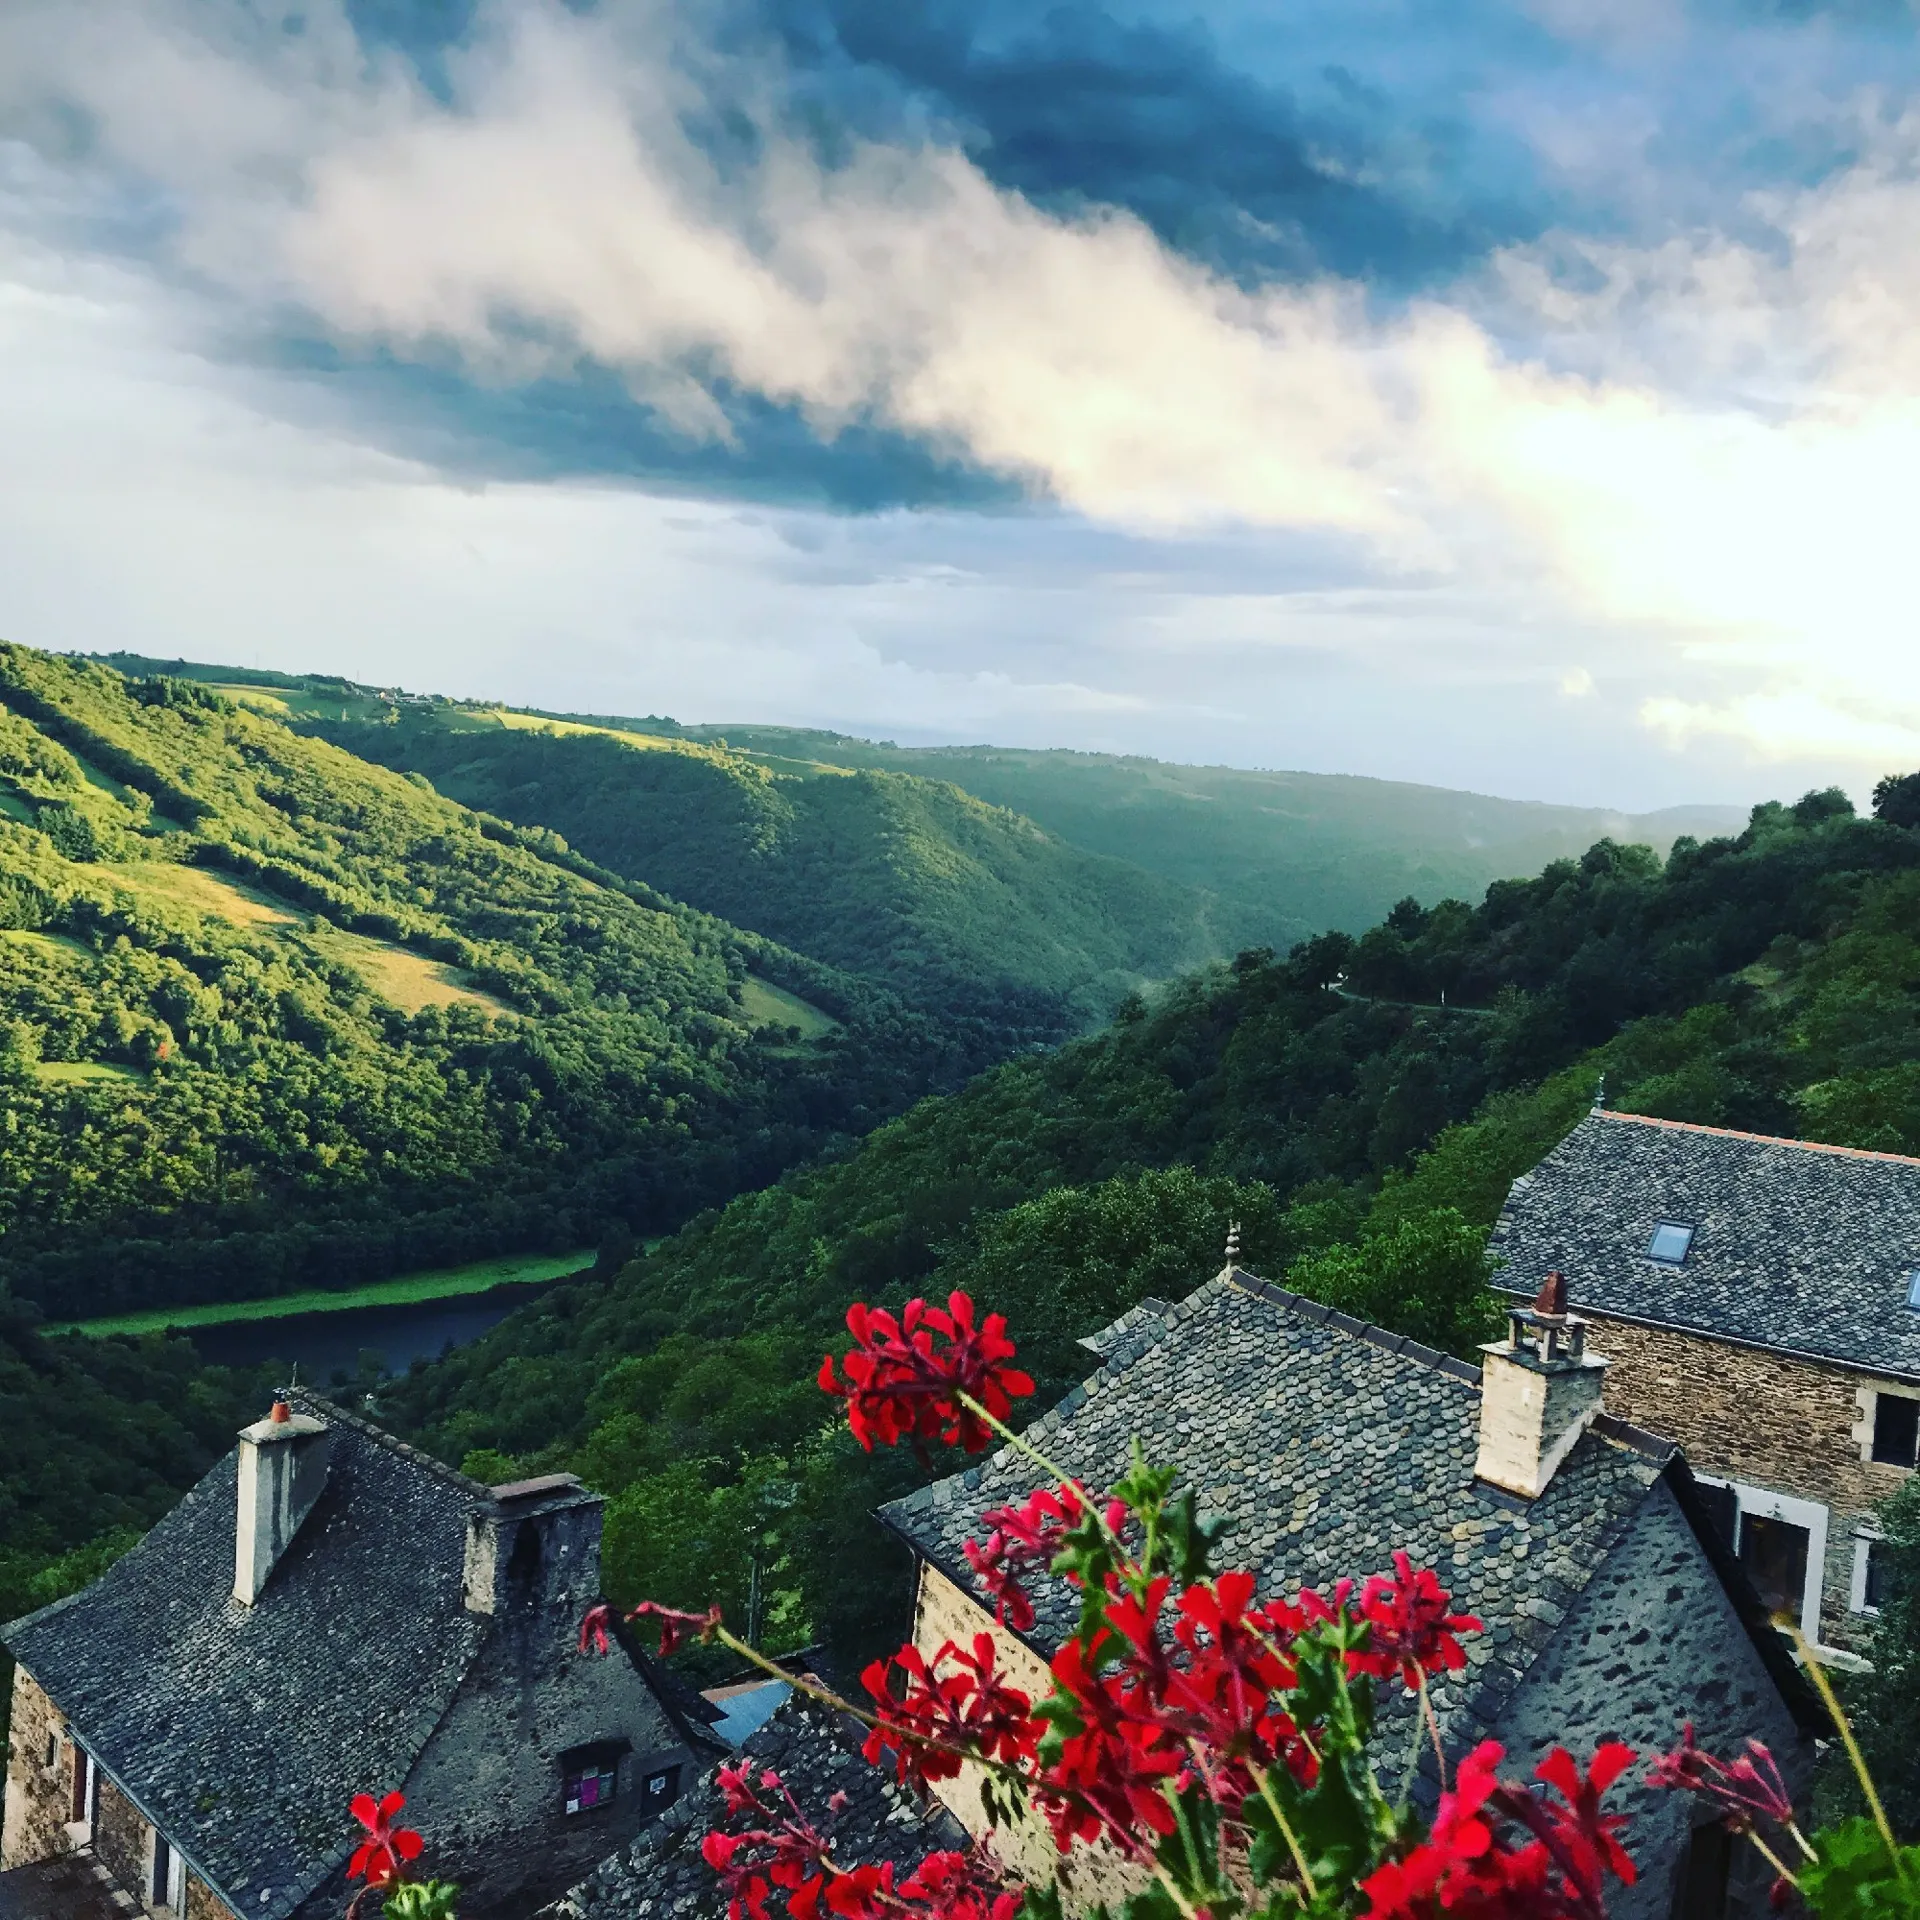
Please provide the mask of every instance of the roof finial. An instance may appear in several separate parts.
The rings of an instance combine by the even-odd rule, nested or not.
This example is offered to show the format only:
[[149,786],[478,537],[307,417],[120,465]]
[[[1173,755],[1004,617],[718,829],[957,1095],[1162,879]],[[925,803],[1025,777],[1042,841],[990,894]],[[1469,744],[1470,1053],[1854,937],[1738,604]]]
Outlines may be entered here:
[[1604,1073],[1598,1079],[1592,1105],[1592,1111],[1598,1112],[1604,1110],[1606,1082]]
[[1240,1226],[1237,1219],[1229,1222],[1225,1252],[1225,1262],[1229,1269],[1237,1265],[1240,1255]]

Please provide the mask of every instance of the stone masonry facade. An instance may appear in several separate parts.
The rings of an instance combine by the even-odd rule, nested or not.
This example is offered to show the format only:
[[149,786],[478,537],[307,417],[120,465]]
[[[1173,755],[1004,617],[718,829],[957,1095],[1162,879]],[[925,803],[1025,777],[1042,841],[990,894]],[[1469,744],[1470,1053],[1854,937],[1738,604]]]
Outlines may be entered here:
[[1825,1506],[1829,1514],[1820,1617],[1822,1644],[1846,1649],[1857,1644],[1868,1621],[1853,1608],[1856,1539],[1875,1530],[1875,1511],[1904,1485],[1910,1471],[1870,1460],[1876,1398],[1883,1391],[1920,1399],[1914,1384],[1664,1327],[1653,1329],[1576,1304],[1590,1324],[1589,1347],[1611,1360],[1604,1391],[1608,1409],[1635,1425],[1679,1442],[1696,1473],[1774,1491]]
[[65,1828],[72,1815],[76,1750],[67,1735],[64,1717],[24,1667],[15,1668],[6,1774],[4,1827],[0,1827],[0,1870],[33,1863],[65,1852],[69,1848]]
[[[1035,1700],[1044,1698],[1051,1688],[1050,1672],[1041,1658],[932,1565],[921,1560],[913,1642],[929,1660],[948,1639],[967,1647],[983,1631],[993,1637],[1001,1670],[1010,1682]],[[996,1855],[1025,1877],[1042,1881],[1059,1873],[1068,1883],[1070,1909],[1081,1912],[1099,1901],[1114,1909],[1140,1887],[1140,1878],[1105,1843],[1076,1847],[1068,1873],[1043,1818],[1030,1814],[1013,1830],[1002,1829],[993,1836]],[[954,1780],[938,1782],[933,1791],[970,1833],[983,1834],[988,1826],[980,1795],[980,1771],[969,1763]]]

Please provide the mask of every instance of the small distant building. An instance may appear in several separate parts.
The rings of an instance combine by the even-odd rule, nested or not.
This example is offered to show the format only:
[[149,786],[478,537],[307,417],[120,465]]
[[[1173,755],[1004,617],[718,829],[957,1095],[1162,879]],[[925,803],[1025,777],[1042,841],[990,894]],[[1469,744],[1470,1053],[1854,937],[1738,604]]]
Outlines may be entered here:
[[37,1913],[56,1882],[78,1890],[84,1863],[135,1911],[180,1920],[337,1920],[347,1889],[342,1873],[360,1834],[347,1809],[355,1793],[405,1793],[405,1821],[429,1838],[422,1868],[462,1884],[461,1920],[507,1920],[554,1896],[670,1807],[719,1750],[705,1729],[713,1711],[626,1642],[608,1659],[578,1653],[580,1616],[599,1598],[601,1503],[566,1474],[488,1489],[315,1395],[289,1392],[143,1541],[87,1590],[0,1629],[17,1663],[0,1853],[0,1912]]
[[1920,1455],[1920,1160],[1597,1110],[1511,1190],[1491,1242],[1505,1263],[1495,1282],[1524,1298],[1558,1269],[1611,1360],[1608,1401],[1623,1417],[1674,1437],[1684,1448],[1711,1512],[1768,1606],[1794,1614],[1808,1640],[1845,1659],[1877,1612],[1882,1576],[1876,1510],[1908,1480]]
[[[1513,1775],[1524,1779],[1554,1743],[1588,1755],[1601,1740],[1623,1739],[1644,1754],[1671,1748],[1689,1719],[1706,1747],[1728,1751],[1757,1736],[1804,1782],[1820,1708],[1723,1539],[1679,1450],[1605,1411],[1608,1366],[1554,1293],[1511,1314],[1508,1339],[1488,1345],[1479,1369],[1301,1298],[1232,1266],[1177,1305],[1140,1308],[1087,1342],[1105,1364],[1028,1429],[1035,1446],[1091,1488],[1108,1488],[1125,1472],[1136,1435],[1151,1459],[1177,1466],[1203,1512],[1223,1523],[1222,1561],[1252,1571],[1266,1596],[1389,1570],[1395,1548],[1428,1567],[1487,1631],[1465,1641],[1469,1666],[1432,1689],[1446,1744],[1455,1758],[1486,1736],[1503,1743]],[[1041,1594],[1036,1626],[1020,1635],[1000,1627],[963,1551],[984,1510],[1022,1499],[1043,1477],[1011,1448],[882,1510],[920,1562],[914,1639],[929,1657],[944,1642],[993,1633],[1014,1683],[1037,1695],[1048,1685],[1044,1664],[1072,1631],[1077,1604],[1058,1584]],[[1653,1790],[1636,1771],[1617,1790],[1641,1879],[1609,1900],[1616,1920],[1716,1920],[1765,1913],[1769,1873],[1685,1796]],[[1094,1855],[1075,1873],[1070,1906],[1123,1897],[1132,1884],[1123,1863]],[[1384,1702],[1378,1740],[1389,1772],[1406,1749],[1408,1702],[1396,1689]],[[964,1774],[938,1791],[970,1831],[984,1826],[976,1781]],[[1053,1870],[1052,1841],[1040,1830],[999,1846],[1031,1873]]]

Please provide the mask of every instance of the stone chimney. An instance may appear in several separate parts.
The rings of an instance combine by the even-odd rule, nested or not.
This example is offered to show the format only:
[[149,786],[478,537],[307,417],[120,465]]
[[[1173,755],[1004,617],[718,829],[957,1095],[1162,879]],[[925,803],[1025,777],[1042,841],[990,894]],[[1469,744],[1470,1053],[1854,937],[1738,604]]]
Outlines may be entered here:
[[1602,1407],[1602,1386],[1608,1360],[1585,1351],[1586,1323],[1568,1310],[1565,1276],[1551,1271],[1531,1306],[1510,1308],[1508,1339],[1483,1345],[1481,1417],[1476,1477],[1529,1500],[1537,1497]]
[[330,1434],[324,1423],[305,1414],[295,1414],[284,1400],[276,1401],[268,1417],[240,1431],[234,1597],[249,1607],[257,1601],[273,1570],[318,1499],[326,1484]]
[[467,1611],[490,1616],[529,1616],[548,1607],[556,1610],[572,1631],[579,1610],[599,1599],[601,1534],[604,1502],[571,1474],[556,1474],[493,1487],[489,1505],[476,1509],[469,1519],[464,1572],[464,1603]]

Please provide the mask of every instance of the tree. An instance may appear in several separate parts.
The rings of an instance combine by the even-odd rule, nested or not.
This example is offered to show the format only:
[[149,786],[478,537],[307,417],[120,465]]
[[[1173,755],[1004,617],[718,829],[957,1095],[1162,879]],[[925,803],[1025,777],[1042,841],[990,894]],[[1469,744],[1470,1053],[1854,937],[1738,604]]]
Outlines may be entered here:
[[[1905,1842],[1920,1840],[1920,1745],[1914,1738],[1916,1702],[1920,1700],[1920,1479],[1910,1480],[1880,1512],[1883,1538],[1872,1546],[1875,1568],[1880,1585],[1879,1612],[1868,1651],[1873,1671],[1857,1677],[1848,1688],[1848,1704],[1854,1728],[1895,1830]],[[1852,1779],[1835,1780],[1839,1804],[1847,1810],[1865,1811],[1865,1804]]]
[[1875,817],[1892,826],[1910,829],[1920,828],[1920,771],[1903,775],[1887,775],[1874,787],[1872,803]]
[[1450,1206],[1406,1218],[1356,1244],[1337,1246],[1296,1261],[1285,1276],[1288,1288],[1358,1318],[1379,1323],[1443,1351],[1468,1351],[1490,1335],[1496,1323],[1496,1305],[1488,1285],[1494,1266],[1483,1232]]

